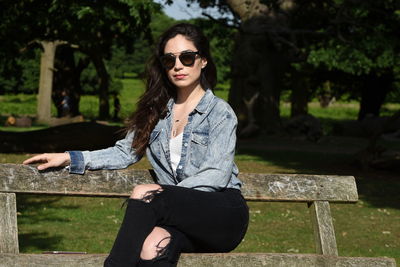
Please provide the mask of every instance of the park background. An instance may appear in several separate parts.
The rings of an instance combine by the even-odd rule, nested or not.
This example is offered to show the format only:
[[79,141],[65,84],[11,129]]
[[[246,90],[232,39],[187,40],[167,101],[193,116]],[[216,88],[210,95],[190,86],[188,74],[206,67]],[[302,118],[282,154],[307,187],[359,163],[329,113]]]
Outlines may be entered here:
[[[357,204],[346,205],[332,204],[332,211],[340,256],[386,256],[400,259],[400,183],[399,179],[400,161],[400,118],[399,50],[400,7],[397,1],[348,0],[322,1],[159,1],[155,3],[148,1],[32,1],[5,2],[1,3],[0,98],[0,163],[19,163],[35,153],[79,149],[95,149],[114,142],[119,136],[110,133],[121,128],[134,109],[136,101],[145,88],[143,81],[145,66],[160,32],[178,22],[177,17],[167,16],[163,10],[170,4],[191,5],[202,16],[185,20],[200,26],[209,38],[218,69],[218,83],[214,92],[232,105],[239,119],[236,161],[241,172],[297,173],[352,175],[356,177],[360,200]],[[40,252],[50,250],[84,251],[92,253],[108,253],[123,215],[122,200],[72,197],[37,197],[18,195],[18,223],[21,252]],[[251,221],[248,234],[236,251],[310,253],[314,251],[311,226],[307,207],[302,204],[268,203],[250,203]],[[52,67],[51,98],[39,104],[41,66],[47,47],[54,47],[54,59]],[[71,108],[66,115],[61,108],[62,92],[67,92],[71,99]],[[131,168],[150,168],[148,162],[143,160]],[[120,110],[115,117],[115,95],[120,99]],[[49,115],[43,109],[47,104],[49,108]],[[76,120],[82,123],[65,124]]]

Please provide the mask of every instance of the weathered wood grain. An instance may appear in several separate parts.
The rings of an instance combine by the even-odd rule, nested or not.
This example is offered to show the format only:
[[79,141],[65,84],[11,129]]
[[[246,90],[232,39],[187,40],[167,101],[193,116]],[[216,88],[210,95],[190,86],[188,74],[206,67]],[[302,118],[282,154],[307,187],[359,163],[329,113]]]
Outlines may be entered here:
[[[148,170],[137,170],[129,169],[109,171],[108,170],[88,171],[83,175],[69,174],[66,169],[61,169],[45,171],[38,171],[35,166],[29,166],[18,164],[0,164],[0,192],[15,192],[51,194],[85,195],[102,196],[128,196],[134,185],[145,183],[152,183],[154,182]],[[318,175],[283,174],[258,174],[242,173],[239,177],[244,183],[242,192],[247,200],[266,201],[292,201],[307,202],[317,200],[324,200],[332,202],[356,202],[358,198],[354,177],[350,176]]]
[[328,201],[316,201],[311,203],[310,207],[311,211],[311,219],[313,226],[316,249],[317,253],[325,255],[338,256],[338,252],[335,235],[331,214],[330,210],[330,206]]
[[[394,259],[387,258],[339,257],[326,256],[311,254],[286,254],[264,253],[232,253],[216,254],[182,254],[177,267],[190,267],[201,266],[220,267],[224,266],[229,267],[252,267],[261,266],[274,267],[278,266],[299,267],[328,267],[332,266],[341,267],[396,267]],[[0,267],[46,267],[50,266],[65,267],[98,267],[102,266],[106,255],[97,255],[93,254],[87,255],[53,255],[31,254],[0,254]]]
[[243,182],[243,193],[247,200],[284,201],[293,201],[324,200],[332,202],[356,202],[358,198],[357,190],[355,180],[353,176],[319,175],[291,174],[261,174],[243,173],[238,176]]
[[[318,241],[317,248],[319,252],[327,255],[277,254],[261,253],[189,254],[183,254],[178,266],[182,267],[191,266],[308,266],[379,266],[396,266],[394,259],[386,258],[363,258],[337,257],[337,250],[329,207],[329,202],[355,202],[358,198],[354,177],[348,176],[267,174],[241,174],[239,178],[244,182],[243,193],[247,200],[262,201],[277,201],[316,202],[311,206],[312,214]],[[44,171],[38,171],[35,166],[28,166],[17,164],[0,164],[0,191],[0,195],[14,196],[13,202],[15,207],[15,197],[12,193],[55,194],[93,196],[107,196],[111,197],[128,196],[134,185],[154,182],[149,171],[128,169],[115,171],[87,171],[85,175],[74,175],[63,169]],[[102,266],[106,255],[69,255],[15,254],[18,250],[11,253],[0,253],[0,267],[49,266]],[[2,214],[14,215],[16,222],[16,210],[10,209],[13,205],[5,204],[0,204],[7,208]],[[0,225],[1,229],[9,229],[10,225]],[[18,240],[14,238],[15,241],[18,247]],[[1,199],[3,203],[7,203]]]
[[16,201],[16,197],[14,193],[0,193],[0,253],[19,253],[18,236],[17,220]]

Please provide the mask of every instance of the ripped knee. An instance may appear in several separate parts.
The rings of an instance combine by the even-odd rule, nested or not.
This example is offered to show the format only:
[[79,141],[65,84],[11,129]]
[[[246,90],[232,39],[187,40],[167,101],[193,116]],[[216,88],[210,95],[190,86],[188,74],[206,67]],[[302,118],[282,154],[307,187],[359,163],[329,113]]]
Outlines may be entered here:
[[148,237],[143,244],[142,249],[140,256],[141,259],[146,260],[152,260],[154,261],[162,259],[168,256],[168,250],[171,240],[171,236],[166,230],[162,229],[163,232],[157,231],[160,233],[156,234],[152,234],[155,232],[153,231]]
[[135,186],[130,197],[131,198],[140,200],[147,203],[151,202],[154,199],[155,195],[160,194],[163,190],[161,186],[156,184],[147,184],[143,185],[139,185]]

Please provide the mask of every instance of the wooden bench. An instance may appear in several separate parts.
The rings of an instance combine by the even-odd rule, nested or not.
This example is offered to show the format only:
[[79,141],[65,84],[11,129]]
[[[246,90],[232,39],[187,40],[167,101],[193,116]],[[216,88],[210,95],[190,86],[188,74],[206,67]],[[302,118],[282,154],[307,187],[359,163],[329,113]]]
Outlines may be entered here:
[[[314,231],[316,254],[258,253],[192,254],[182,254],[178,266],[308,266],[396,266],[395,260],[391,258],[339,257],[337,247],[330,209],[330,202],[353,203],[358,200],[358,196],[354,176],[270,174],[241,174],[240,179],[244,182],[243,193],[247,201],[266,201],[305,202],[309,207]],[[46,195],[61,195],[95,197],[127,197],[134,185],[153,182],[150,171],[129,169],[114,171],[89,171],[84,175],[71,175],[64,169],[39,172],[34,166],[27,166],[16,164],[0,164],[0,266],[86,266],[101,266],[106,256],[102,254],[70,255],[28,254],[19,254],[16,203],[16,194],[23,193]]]

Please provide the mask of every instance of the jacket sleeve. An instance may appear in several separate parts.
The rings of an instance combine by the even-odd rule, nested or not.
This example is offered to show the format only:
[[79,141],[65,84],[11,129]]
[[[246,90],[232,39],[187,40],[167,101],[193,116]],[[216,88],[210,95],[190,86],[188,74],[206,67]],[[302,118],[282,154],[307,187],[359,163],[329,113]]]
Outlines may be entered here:
[[237,173],[233,173],[234,165],[234,158],[236,142],[236,137],[237,119],[232,109],[225,113],[225,114],[220,122],[214,125],[209,134],[209,140],[205,159],[201,164],[197,173],[194,175],[185,179],[176,185],[179,186],[193,188],[203,191],[218,191],[224,188],[228,185],[232,175],[237,175]]
[[66,151],[70,154],[71,160],[69,168],[69,173],[84,174],[86,169],[92,170],[99,169],[120,169],[125,168],[130,165],[140,160],[140,158],[136,155],[134,150],[131,146],[134,134],[132,131],[128,132],[124,139],[117,141],[115,145],[111,147],[104,149],[92,151]]

